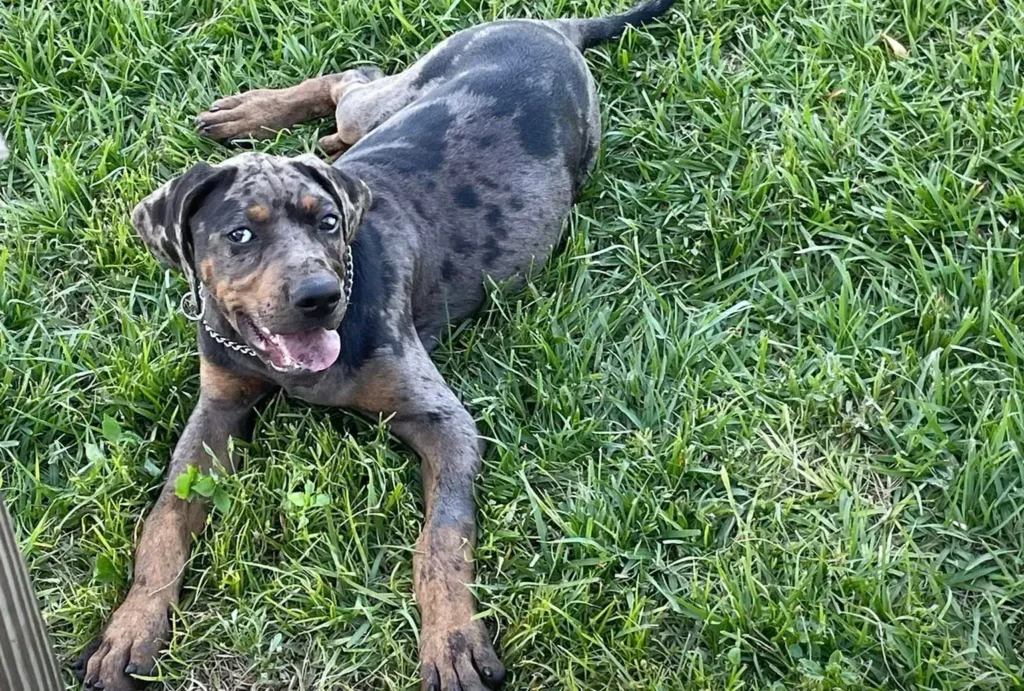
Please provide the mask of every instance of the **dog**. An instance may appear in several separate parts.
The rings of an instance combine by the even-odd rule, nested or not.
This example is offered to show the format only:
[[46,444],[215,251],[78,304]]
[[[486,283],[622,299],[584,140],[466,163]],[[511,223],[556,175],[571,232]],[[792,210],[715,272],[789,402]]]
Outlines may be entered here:
[[213,165],[200,163],[147,196],[132,212],[133,224],[153,255],[185,274],[199,337],[200,396],[173,454],[167,483],[146,521],[136,552],[133,585],[100,636],[84,651],[76,666],[87,688],[122,691],[150,672],[169,632],[168,609],[178,601],[192,536],[204,530],[207,508],[201,501],[183,501],[174,492],[174,479],[189,466],[230,472],[229,438],[247,438],[255,404],[278,389],[315,404],[345,407],[387,420],[391,431],[421,456],[425,517],[413,560],[414,586],[421,617],[419,660],[423,691],[475,691],[498,688],[506,675],[470,592],[476,535],[474,485],[483,453],[474,420],[435,368],[429,354],[449,326],[474,314],[485,300],[485,277],[509,282],[544,264],[558,242],[573,202],[596,162],[601,132],[596,86],[581,51],[664,14],[674,0],[648,0],[619,15],[593,19],[513,20],[486,23],[452,35],[403,72],[390,76],[366,66],[316,78],[282,90],[256,90],[219,100],[197,118],[198,132],[217,141],[264,137],[295,124],[334,113],[338,131],[320,141],[327,154],[344,152],[332,166],[309,154],[291,158],[248,152]]

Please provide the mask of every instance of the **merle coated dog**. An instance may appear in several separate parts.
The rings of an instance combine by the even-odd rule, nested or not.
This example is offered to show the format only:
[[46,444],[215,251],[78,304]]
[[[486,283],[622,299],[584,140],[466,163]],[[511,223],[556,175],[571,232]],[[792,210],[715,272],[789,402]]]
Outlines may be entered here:
[[423,689],[475,691],[500,686],[505,674],[471,594],[476,533],[473,487],[482,459],[475,422],[428,357],[449,324],[472,315],[485,299],[485,276],[508,281],[544,263],[558,240],[574,199],[595,162],[601,136],[597,91],[581,50],[667,12],[673,0],[652,0],[616,16],[593,19],[496,21],[453,34],[404,72],[392,76],[364,67],[317,78],[283,90],[257,90],[222,99],[196,120],[200,133],[219,141],[265,136],[305,120],[335,114],[338,132],[320,141],[327,153],[346,152],[331,166],[308,154],[294,159],[248,152],[214,165],[199,163],[143,200],[132,213],[135,227],[155,256],[185,273],[199,317],[200,397],[174,452],[168,482],[146,522],[136,553],[134,582],[123,603],[77,665],[87,688],[121,691],[150,671],[169,631],[168,608],[177,603],[193,534],[203,532],[207,509],[201,502],[178,499],[172,480],[190,465],[230,471],[229,437],[245,437],[256,403],[278,388],[312,403],[346,407],[388,419],[391,431],[421,455],[426,519],[413,558],[415,591],[421,616],[420,658]]

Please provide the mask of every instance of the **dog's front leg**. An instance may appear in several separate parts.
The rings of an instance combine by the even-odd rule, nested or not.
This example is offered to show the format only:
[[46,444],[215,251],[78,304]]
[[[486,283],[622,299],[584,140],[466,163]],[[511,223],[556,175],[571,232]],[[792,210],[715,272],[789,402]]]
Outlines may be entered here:
[[476,602],[470,587],[474,580],[473,550],[477,539],[473,485],[481,464],[479,440],[474,420],[443,380],[418,341],[405,347],[405,358],[382,365],[366,378],[357,406],[369,411],[391,415],[390,426],[393,433],[416,451],[422,460],[425,519],[413,560],[414,586],[421,617],[420,659],[423,691],[481,691],[500,687],[506,672],[495,653],[483,621],[476,618]]
[[[152,672],[155,657],[167,639],[169,607],[177,604],[193,535],[201,533],[205,526],[207,508],[202,500],[184,501],[175,494],[175,479],[191,465],[205,472],[215,469],[229,473],[234,467],[228,451],[229,437],[241,438],[247,435],[253,407],[270,389],[269,385],[257,379],[239,377],[203,360],[200,371],[200,398],[175,449],[168,474],[168,480],[146,522],[136,551],[134,581],[124,601],[114,613],[103,633],[88,646],[75,666],[87,688],[120,691],[133,688],[132,674],[146,675]],[[212,458],[203,445],[214,453]]]
[[414,557],[414,586],[421,615],[420,657],[423,688],[428,691],[474,691],[485,688],[497,688],[504,677],[504,670],[493,650],[484,622],[472,619],[476,613],[475,599],[469,587],[474,581],[473,553],[476,541],[476,528],[473,483],[480,466],[477,431],[472,417],[446,388],[447,395],[432,399],[440,406],[435,410],[396,415],[392,422],[394,432],[416,450],[422,458],[422,474],[425,508],[425,520]]

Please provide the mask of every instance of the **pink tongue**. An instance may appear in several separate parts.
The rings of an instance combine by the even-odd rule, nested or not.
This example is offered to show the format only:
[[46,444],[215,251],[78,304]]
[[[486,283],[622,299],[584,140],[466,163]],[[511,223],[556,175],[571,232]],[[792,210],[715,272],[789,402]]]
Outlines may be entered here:
[[278,343],[290,358],[310,371],[318,372],[329,368],[338,358],[340,351],[340,337],[337,331],[331,331],[321,328],[309,331],[289,334],[278,334]]

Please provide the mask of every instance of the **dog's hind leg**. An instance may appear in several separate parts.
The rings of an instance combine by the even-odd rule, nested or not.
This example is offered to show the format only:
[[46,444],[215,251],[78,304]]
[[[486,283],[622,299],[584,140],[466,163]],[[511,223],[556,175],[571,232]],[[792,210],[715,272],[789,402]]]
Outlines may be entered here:
[[379,69],[372,67],[359,67],[341,73],[312,78],[294,86],[282,89],[258,89],[219,99],[196,118],[195,125],[201,135],[219,141],[228,141],[241,138],[256,139],[270,138],[281,130],[300,123],[326,117],[334,112],[339,97],[354,86],[378,79],[383,76]]
[[356,143],[393,115],[414,101],[422,92],[422,86],[415,83],[415,71],[409,70],[387,77],[364,72],[340,81],[332,86],[332,95],[336,104],[335,113],[337,133],[320,139],[319,145],[329,154],[339,153]]

